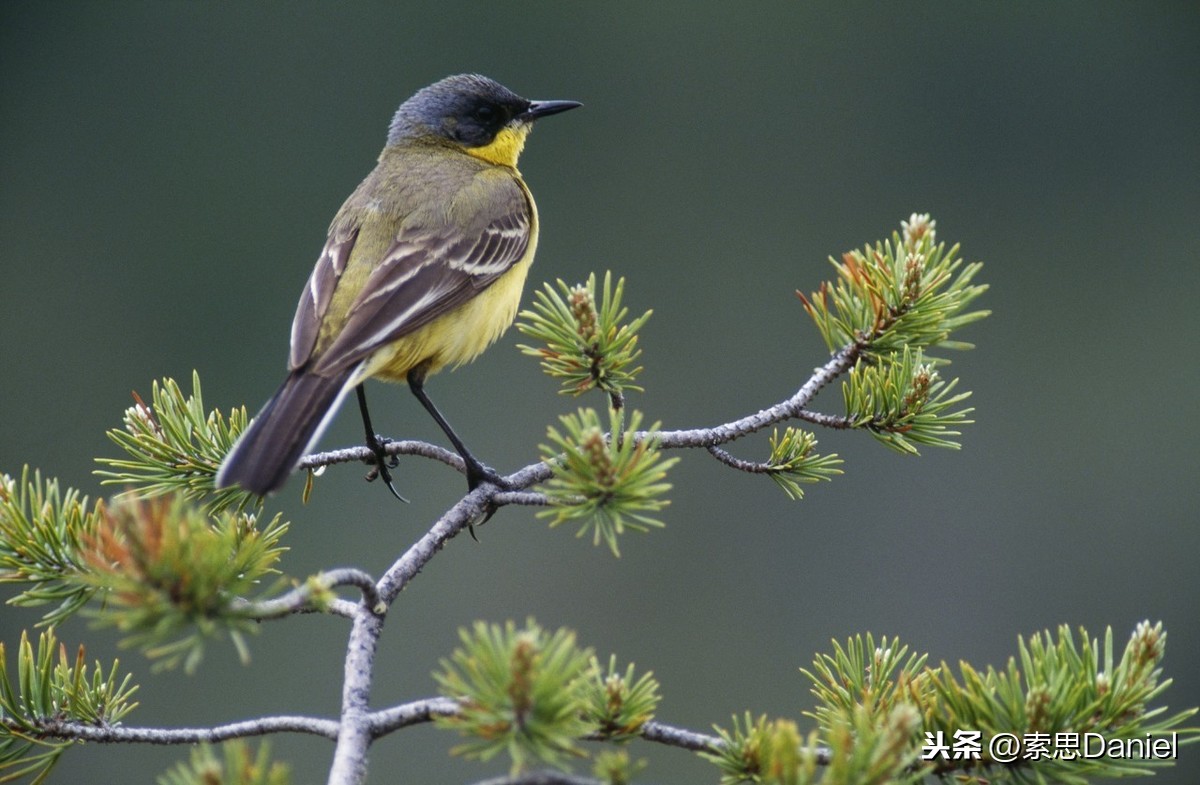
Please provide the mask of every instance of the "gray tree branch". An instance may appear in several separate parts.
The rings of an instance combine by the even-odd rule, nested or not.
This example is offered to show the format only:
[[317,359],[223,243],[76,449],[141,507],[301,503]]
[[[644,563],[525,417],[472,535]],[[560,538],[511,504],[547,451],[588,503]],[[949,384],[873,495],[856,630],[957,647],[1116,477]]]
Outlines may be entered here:
[[204,728],[143,728],[118,725],[96,725],[60,720],[45,720],[40,726],[44,737],[100,743],[144,743],[164,745],[215,743],[235,739],[281,733],[305,733],[335,740],[338,735],[339,722],[335,720],[303,716],[269,716]]

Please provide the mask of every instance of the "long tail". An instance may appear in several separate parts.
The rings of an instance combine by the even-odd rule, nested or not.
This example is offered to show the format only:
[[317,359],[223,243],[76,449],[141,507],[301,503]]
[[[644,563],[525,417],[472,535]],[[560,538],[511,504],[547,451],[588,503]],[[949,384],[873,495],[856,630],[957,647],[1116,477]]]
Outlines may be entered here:
[[348,387],[347,382],[352,372],[332,377],[326,377],[294,370],[254,419],[228,454],[218,471],[215,482],[218,488],[238,486],[259,495],[265,495],[281,487],[303,456],[317,440],[339,405]]

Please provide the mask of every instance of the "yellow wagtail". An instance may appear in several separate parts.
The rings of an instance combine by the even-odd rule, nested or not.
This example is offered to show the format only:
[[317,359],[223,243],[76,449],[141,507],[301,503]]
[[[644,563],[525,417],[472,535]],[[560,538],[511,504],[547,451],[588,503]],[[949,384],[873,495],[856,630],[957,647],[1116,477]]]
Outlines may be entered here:
[[538,218],[532,195],[515,167],[534,120],[580,106],[576,101],[528,101],[483,75],[456,75],[422,89],[398,107],[376,167],[342,205],[329,228],[327,242],[302,293],[292,325],[288,376],[224,459],[216,478],[217,487],[239,486],[262,496],[281,487],[304,454],[310,450],[350,389],[356,390],[368,442],[379,472],[394,494],[382,438],[371,427],[362,384],[368,378],[405,382],[443,430],[465,462],[470,489],[499,477],[473,457],[422,389],[426,377],[442,368],[469,362],[493,343],[513,322],[538,239]]

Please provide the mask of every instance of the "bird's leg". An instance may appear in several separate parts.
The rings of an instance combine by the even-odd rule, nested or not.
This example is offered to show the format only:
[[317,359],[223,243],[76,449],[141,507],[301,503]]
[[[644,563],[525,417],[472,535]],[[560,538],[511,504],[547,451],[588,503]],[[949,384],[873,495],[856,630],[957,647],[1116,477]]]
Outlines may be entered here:
[[407,499],[398,492],[393,484],[390,470],[398,465],[398,458],[394,456],[388,456],[385,450],[386,444],[391,440],[376,433],[371,423],[366,400],[365,392],[362,382],[355,387],[365,432],[366,446],[374,453],[375,465],[375,474],[367,476],[370,481],[376,476],[381,477],[389,490],[398,500],[407,503]]
[[424,383],[428,367],[423,363],[408,372],[407,381],[412,392],[443,431],[465,463],[469,489],[473,490],[483,483],[487,482],[506,489],[507,485],[497,472],[479,461],[471,453],[424,391]]

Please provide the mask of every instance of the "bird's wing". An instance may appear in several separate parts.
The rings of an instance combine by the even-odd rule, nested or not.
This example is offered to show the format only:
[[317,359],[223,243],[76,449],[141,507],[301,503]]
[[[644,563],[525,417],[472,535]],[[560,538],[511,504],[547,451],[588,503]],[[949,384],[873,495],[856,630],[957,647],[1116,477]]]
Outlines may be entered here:
[[294,370],[308,361],[316,344],[321,324],[331,301],[338,282],[346,266],[359,233],[358,224],[331,232],[301,296],[292,326],[290,347],[289,368]]
[[[523,258],[529,246],[532,228],[532,208],[523,191],[514,185],[516,198],[504,199],[491,220],[480,220],[481,229],[466,231],[445,224],[433,230],[414,227],[404,228],[370,274],[350,309],[350,317],[329,346],[320,352],[313,370],[321,374],[355,365],[380,348],[421,327],[476,296]],[[330,243],[321,261],[336,276],[340,245]],[[319,281],[311,290],[314,310],[319,304],[321,288]],[[319,269],[313,272],[313,279],[328,274]]]

